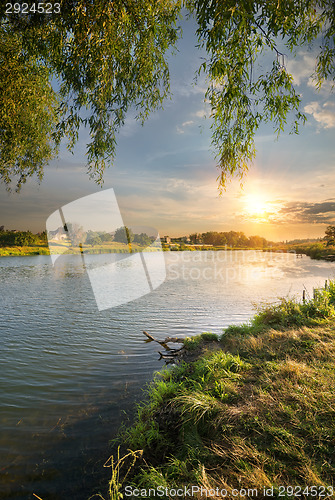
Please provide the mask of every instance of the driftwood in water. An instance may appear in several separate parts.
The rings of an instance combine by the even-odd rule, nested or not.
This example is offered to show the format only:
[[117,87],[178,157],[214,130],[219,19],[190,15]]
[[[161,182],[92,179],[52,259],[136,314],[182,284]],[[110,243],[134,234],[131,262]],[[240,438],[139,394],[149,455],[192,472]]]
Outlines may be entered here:
[[159,351],[158,352],[159,356],[160,354],[159,360],[162,359],[163,359],[167,361],[172,361],[176,358],[177,354],[163,353]]
[[156,339],[153,339],[155,338],[150,335],[150,334],[145,331],[143,331],[143,334],[151,341],[156,341]]
[[184,349],[184,346],[180,347],[182,348],[176,349],[167,349],[165,353],[163,351],[163,353],[159,351],[158,352],[160,355],[160,359],[162,358],[167,359],[174,358],[174,357],[179,355]]
[[184,344],[181,348],[177,349],[172,349],[166,344],[171,343],[184,343],[184,339],[176,337],[167,337],[163,340],[161,341],[156,339],[151,335],[145,331],[143,331],[143,333],[147,338],[149,342],[153,341],[159,343],[166,350],[165,354],[159,351],[157,352],[161,355],[159,359],[164,359],[167,361],[173,361],[179,354],[184,348]]
[[151,335],[145,331],[143,331],[143,333],[149,340],[150,341],[154,341],[162,345],[169,343],[184,343],[184,340],[186,339],[175,337],[167,337],[163,340],[161,341],[156,339]]

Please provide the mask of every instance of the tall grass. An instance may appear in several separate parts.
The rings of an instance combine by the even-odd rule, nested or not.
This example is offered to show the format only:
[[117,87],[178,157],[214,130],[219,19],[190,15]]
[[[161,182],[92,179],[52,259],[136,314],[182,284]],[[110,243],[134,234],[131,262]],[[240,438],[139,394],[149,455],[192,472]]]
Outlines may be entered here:
[[[109,482],[108,490],[109,500],[120,500],[124,497],[121,491],[122,487],[121,478],[123,483],[125,482],[133,467],[138,458],[142,457],[142,450],[132,451],[130,449],[128,453],[120,458],[120,447],[118,447],[116,459],[113,455],[105,462],[104,467],[110,468],[111,472],[111,478]],[[98,498],[104,500],[104,497],[100,494],[96,494],[91,496],[89,500],[93,500],[94,498]]]
[[256,334],[269,328],[279,329],[300,326],[310,326],[322,324],[329,319],[335,317],[335,280],[330,280],[326,289],[319,289],[315,291],[315,297],[300,303],[297,299],[291,298],[281,298],[276,304],[267,304],[259,306],[255,315],[249,324],[232,325],[226,329],[222,338],[223,342],[228,335],[246,335],[250,333]]
[[325,242],[318,242],[316,243],[309,243],[298,245],[293,246],[292,248],[296,253],[300,253],[305,254],[309,256],[313,259],[318,259],[318,260],[322,259],[331,255],[335,255],[335,245],[329,245]]
[[3,256],[18,256],[39,255],[49,255],[49,248],[45,246],[9,246],[5,247],[0,247],[0,257]]

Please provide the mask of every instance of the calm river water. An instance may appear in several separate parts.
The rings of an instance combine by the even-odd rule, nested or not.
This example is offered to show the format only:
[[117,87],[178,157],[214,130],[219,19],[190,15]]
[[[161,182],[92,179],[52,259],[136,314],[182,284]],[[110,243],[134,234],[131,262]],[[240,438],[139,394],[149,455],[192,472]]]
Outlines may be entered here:
[[313,287],[324,286],[324,280],[335,276],[335,264],[312,260],[308,257],[298,258],[293,254],[276,254],[248,251],[216,252],[165,252],[167,279],[162,285],[150,293],[134,301],[112,309],[98,310],[87,274],[82,268],[80,256],[63,268],[54,270],[49,256],[0,258],[0,295],[1,313],[0,334],[1,356],[0,385],[1,402],[0,411],[0,499],[33,500],[36,494],[44,500],[85,500],[98,491],[105,493],[110,471],[102,466],[112,451],[111,443],[121,423],[127,421],[126,412],[130,416],[135,402],[143,398],[142,390],[155,372],[164,366],[158,355],[159,345],[146,342],[141,330],[146,330],[159,339],[169,335],[187,336],[209,331],[220,334],[226,325],[248,321],[254,313],[253,304],[265,301],[275,301],[278,296],[301,296],[304,286],[311,296]]

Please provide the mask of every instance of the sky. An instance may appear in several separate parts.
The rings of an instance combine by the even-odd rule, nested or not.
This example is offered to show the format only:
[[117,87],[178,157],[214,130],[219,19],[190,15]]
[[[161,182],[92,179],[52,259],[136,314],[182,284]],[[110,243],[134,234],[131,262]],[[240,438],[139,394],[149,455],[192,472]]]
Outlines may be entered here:
[[[165,101],[164,109],[153,113],[143,127],[130,114],[118,137],[116,162],[105,172],[103,190],[113,188],[125,224],[131,226],[148,226],[156,228],[161,236],[168,235],[173,237],[208,231],[243,231],[247,236],[258,235],[274,241],[322,237],[327,226],[335,223],[335,147],[335,99],[329,85],[317,93],[311,78],[314,67],[314,54],[304,47],[299,48],[296,57],[287,55],[286,64],[302,97],[302,107],[308,119],[306,125],[301,127],[299,135],[282,134],[277,141],[272,124],[262,125],[255,138],[257,154],[241,188],[238,179],[229,183],[225,192],[220,197],[217,178],[219,173],[216,167],[215,155],[211,145],[211,122],[208,106],[204,101],[206,86],[205,78],[201,77],[195,86],[194,78],[205,54],[196,47],[195,24],[192,19],[183,21],[183,36],[178,45],[178,53],[169,57],[172,98]],[[8,194],[0,184],[0,224],[9,229],[44,231],[48,217],[59,208],[82,197],[101,192],[101,188],[87,175],[85,149],[88,133],[83,129],[73,155],[62,145],[58,159],[51,162],[45,169],[44,178],[40,186],[36,179],[29,180],[19,193]]]

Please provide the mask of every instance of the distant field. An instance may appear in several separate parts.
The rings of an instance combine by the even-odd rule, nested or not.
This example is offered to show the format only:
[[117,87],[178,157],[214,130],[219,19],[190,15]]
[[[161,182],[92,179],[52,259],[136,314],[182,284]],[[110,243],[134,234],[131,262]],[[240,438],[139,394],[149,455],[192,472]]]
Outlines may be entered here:
[[[297,245],[282,245],[281,247],[269,248],[252,248],[244,247],[239,248],[235,247],[195,246],[188,245],[184,246],[173,244],[162,244],[163,251],[193,251],[200,250],[204,251],[209,250],[213,251],[224,250],[252,250],[275,251],[293,251],[305,254],[315,259],[324,259],[328,260],[331,257],[335,256],[335,246],[327,246],[325,242],[319,242],[315,243],[308,243]],[[38,244],[29,246],[0,246],[0,256],[50,255],[49,245]],[[116,253],[129,253],[129,245],[119,242],[108,242],[97,245],[82,245],[83,252],[93,254]],[[160,248],[142,246],[138,244],[131,243],[131,252],[148,251],[158,251]],[[67,244],[63,241],[52,242],[52,253],[62,253]],[[74,254],[79,254],[81,250],[77,246],[69,249],[65,253]]]
[[[10,246],[0,247],[0,256],[18,256],[41,255],[50,255],[49,247],[46,245],[44,246]],[[83,245],[82,248],[83,252],[93,254],[116,253],[129,253],[129,246],[125,244],[117,242],[108,243],[94,246],[88,245]],[[160,250],[160,246],[156,248],[152,247],[145,247],[131,243],[131,252],[147,251],[156,251]],[[62,253],[67,244],[63,242],[58,242],[52,245],[52,253]],[[79,247],[73,247],[63,253],[72,254],[80,254],[80,250]]]
[[49,248],[46,246],[8,246],[4,247],[0,247],[0,256],[19,256],[40,255],[49,255]]

